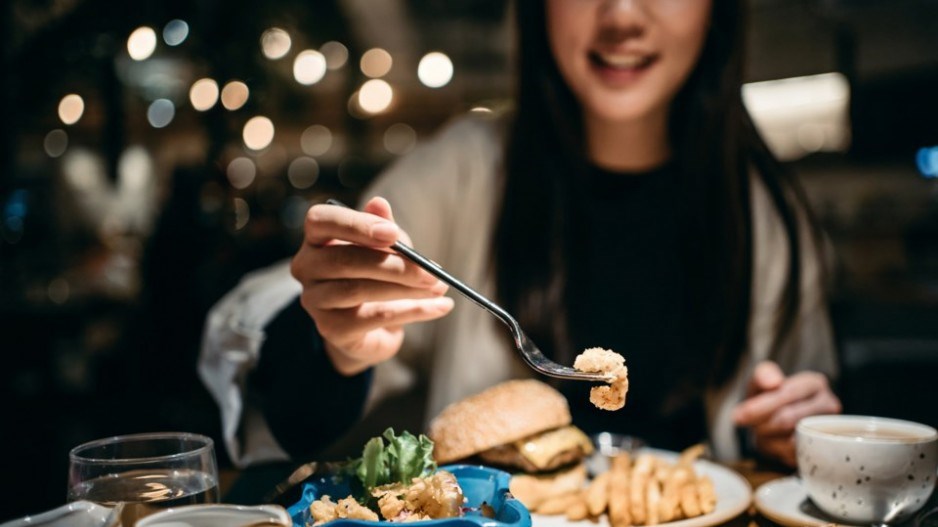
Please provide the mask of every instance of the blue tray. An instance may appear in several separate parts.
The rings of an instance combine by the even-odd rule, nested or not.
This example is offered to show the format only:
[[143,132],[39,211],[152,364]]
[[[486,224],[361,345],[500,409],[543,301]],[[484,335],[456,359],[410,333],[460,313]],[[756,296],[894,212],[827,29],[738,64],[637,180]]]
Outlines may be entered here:
[[[407,523],[430,527],[531,527],[532,523],[530,513],[522,503],[510,495],[508,490],[510,477],[508,473],[487,467],[472,465],[448,465],[440,468],[454,474],[466,498],[466,506],[474,509],[461,517]],[[305,527],[309,516],[309,505],[323,495],[329,495],[335,500],[348,496],[351,492],[347,481],[342,478],[324,477],[314,481],[306,483],[300,500],[288,508],[288,512],[293,519],[294,527]],[[329,527],[349,527],[376,526],[387,527],[391,522],[339,519],[328,523]],[[482,516],[478,509],[484,501],[493,507],[496,515],[495,519]]]

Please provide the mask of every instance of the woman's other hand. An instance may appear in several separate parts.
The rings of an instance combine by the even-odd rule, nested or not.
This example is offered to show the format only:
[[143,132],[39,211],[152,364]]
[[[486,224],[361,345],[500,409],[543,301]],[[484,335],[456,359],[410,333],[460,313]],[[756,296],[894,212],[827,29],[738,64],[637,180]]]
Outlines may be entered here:
[[737,425],[752,428],[756,449],[762,454],[794,467],[796,463],[794,432],[799,420],[810,415],[839,413],[842,408],[840,401],[831,389],[827,377],[821,373],[806,371],[787,377],[775,362],[765,361],[757,365],[750,382],[748,397],[735,408],[733,417]]
[[435,319],[450,313],[454,302],[444,295],[448,286],[429,273],[392,251],[389,247],[398,240],[410,244],[409,237],[394,223],[390,205],[385,199],[376,197],[367,203],[363,212],[339,206],[322,204],[311,207],[306,215],[303,243],[291,262],[291,273],[302,285],[301,304],[313,319],[324,341],[327,354],[338,371],[345,375],[353,375],[390,358],[398,352],[403,341],[403,326],[410,323]]

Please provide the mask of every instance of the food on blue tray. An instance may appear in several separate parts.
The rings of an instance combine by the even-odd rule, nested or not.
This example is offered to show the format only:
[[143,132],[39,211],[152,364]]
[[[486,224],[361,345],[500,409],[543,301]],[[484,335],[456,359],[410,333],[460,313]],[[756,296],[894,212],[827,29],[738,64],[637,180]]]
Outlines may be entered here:
[[349,464],[348,474],[353,476],[361,483],[362,491],[358,496],[349,496],[334,502],[331,496],[325,495],[310,504],[311,525],[319,525],[341,518],[377,521],[380,517],[389,521],[400,522],[454,517],[461,515],[464,502],[462,490],[453,474],[438,469],[433,457],[433,442],[424,435],[417,436],[405,431],[398,437],[392,429],[387,429],[381,437],[372,438],[365,446],[361,457]]
[[629,386],[628,379],[628,370],[624,363],[625,358],[611,350],[595,347],[587,349],[575,358],[574,369],[586,372],[608,374],[612,379],[608,385],[596,386],[591,389],[590,396],[590,401],[598,408],[611,411],[618,410],[624,407]]
[[485,463],[504,468],[514,473],[510,485],[511,493],[528,507],[534,507],[543,500],[581,488],[587,478],[582,459],[593,452],[592,443],[584,433],[572,425],[568,404],[563,395],[546,384],[535,380],[515,380],[500,384],[447,407],[431,422],[428,434],[435,443],[434,456],[439,464],[476,457]]

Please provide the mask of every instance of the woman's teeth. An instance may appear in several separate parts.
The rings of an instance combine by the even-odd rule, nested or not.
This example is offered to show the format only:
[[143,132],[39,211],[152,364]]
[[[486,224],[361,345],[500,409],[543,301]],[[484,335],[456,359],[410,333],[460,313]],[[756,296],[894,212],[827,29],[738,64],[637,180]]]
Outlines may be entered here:
[[596,55],[600,62],[604,65],[615,68],[626,69],[637,68],[645,65],[651,60],[647,55],[625,54],[617,54],[597,53]]

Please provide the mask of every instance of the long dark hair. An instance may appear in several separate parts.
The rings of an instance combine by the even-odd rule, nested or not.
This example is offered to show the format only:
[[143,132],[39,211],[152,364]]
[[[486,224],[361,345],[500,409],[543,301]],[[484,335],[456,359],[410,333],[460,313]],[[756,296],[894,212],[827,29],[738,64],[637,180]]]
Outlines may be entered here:
[[[750,209],[750,174],[754,171],[763,182],[784,225],[789,251],[789,271],[777,319],[774,348],[779,346],[793,326],[800,301],[801,253],[798,230],[799,212],[808,210],[794,180],[765,147],[741,101],[745,15],[743,0],[714,0],[710,27],[699,62],[671,105],[669,129],[674,165],[680,177],[685,210],[684,244],[687,289],[684,309],[693,348],[711,368],[706,382],[719,385],[732,377],[747,344],[752,283],[752,213]],[[494,240],[497,292],[500,301],[518,316],[522,326],[545,351],[566,362],[578,351],[571,348],[564,305],[567,267],[566,256],[572,252],[570,188],[587,165],[580,105],[560,75],[548,45],[544,0],[517,0],[519,47],[516,111],[507,142],[502,200]]]

